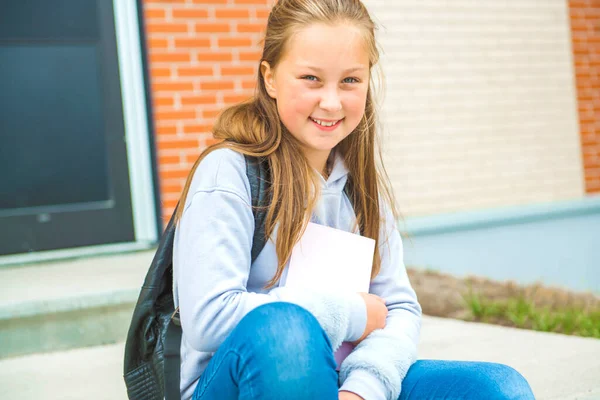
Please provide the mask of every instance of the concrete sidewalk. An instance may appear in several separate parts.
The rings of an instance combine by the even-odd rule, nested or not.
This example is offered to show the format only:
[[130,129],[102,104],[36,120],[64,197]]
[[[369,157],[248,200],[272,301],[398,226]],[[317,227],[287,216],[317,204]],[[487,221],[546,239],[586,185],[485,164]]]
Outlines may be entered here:
[[[2,287],[0,294],[0,399],[62,399],[126,399],[122,373],[123,343],[140,287],[155,251],[135,252],[2,268],[0,272]],[[530,383],[538,399],[600,399],[600,340],[538,332],[424,316],[419,357],[424,359],[476,360],[503,363],[513,367],[523,374]]]
[[[426,359],[476,360],[505,363],[512,366],[524,375],[532,386],[537,399],[576,399],[583,400],[600,399],[600,340],[537,332],[455,320],[430,317],[424,317],[419,358]],[[122,378],[122,367],[123,343],[101,346],[54,353],[38,354],[0,360],[0,399],[45,400],[115,400],[126,399],[124,384]]]

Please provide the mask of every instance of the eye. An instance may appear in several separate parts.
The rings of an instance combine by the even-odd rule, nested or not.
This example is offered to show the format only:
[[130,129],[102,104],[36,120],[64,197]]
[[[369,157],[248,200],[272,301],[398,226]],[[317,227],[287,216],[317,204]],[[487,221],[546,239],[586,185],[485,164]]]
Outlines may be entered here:
[[346,78],[341,82],[346,83],[356,83],[360,82],[357,78],[351,77],[347,77],[349,78]]
[[304,75],[306,76],[302,76],[301,79],[303,79],[311,81],[316,81],[314,82],[318,81],[318,78],[312,75]]

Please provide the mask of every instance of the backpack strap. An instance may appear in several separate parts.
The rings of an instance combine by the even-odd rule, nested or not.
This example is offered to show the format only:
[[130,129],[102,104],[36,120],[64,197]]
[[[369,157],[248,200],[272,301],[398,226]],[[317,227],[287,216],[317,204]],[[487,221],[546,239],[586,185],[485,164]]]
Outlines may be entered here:
[[181,360],[180,355],[180,349],[182,337],[182,331],[179,318],[178,308],[174,313],[168,324],[165,336],[164,349],[164,380],[165,400],[178,400],[181,398],[180,389],[180,364]]
[[252,208],[255,224],[251,253],[251,263],[255,263],[254,262],[266,244],[267,239],[265,230],[267,210],[271,199],[269,188],[270,184],[270,171],[268,161],[263,158],[257,158],[246,155],[246,170],[251,190]]
[[[182,333],[179,316],[179,308],[175,309],[167,323],[164,340],[164,396],[165,400],[180,400],[180,349]],[[168,239],[165,244],[170,250],[168,261],[172,273],[172,256],[175,228],[174,224],[175,214],[180,202],[176,206],[170,221],[165,231],[165,235],[168,235]]]

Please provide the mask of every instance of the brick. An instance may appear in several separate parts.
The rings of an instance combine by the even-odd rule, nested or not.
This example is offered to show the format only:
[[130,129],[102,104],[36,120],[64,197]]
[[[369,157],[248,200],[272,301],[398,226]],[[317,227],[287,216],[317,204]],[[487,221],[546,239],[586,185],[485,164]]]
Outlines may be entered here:
[[249,95],[225,95],[224,97],[224,101],[226,105],[235,104],[243,102],[251,98],[253,96]]
[[213,126],[209,124],[185,124],[183,128],[184,133],[188,134],[192,133],[194,134],[211,133],[212,131]]
[[591,54],[590,48],[586,43],[582,42],[580,43],[574,43],[573,48],[573,50],[574,54],[579,55],[586,55]]
[[594,185],[589,185],[586,189],[587,194],[595,194],[600,193],[600,180]]
[[[158,159],[159,165],[176,164],[180,164],[181,160],[181,156],[159,156]],[[175,191],[178,190],[174,188],[179,187],[181,186],[179,185],[172,185],[170,190],[163,186],[163,190],[170,191]]]
[[[194,139],[179,139],[177,140],[171,140],[167,141],[159,140],[157,142],[157,149],[161,150],[172,149],[187,149],[196,148],[198,145],[198,140]],[[186,176],[172,176],[169,178],[180,178]]]
[[260,61],[260,60],[262,56],[262,51],[258,51],[254,52],[240,52],[239,57],[240,61],[252,61],[256,62]]
[[202,9],[172,9],[172,15],[174,19],[193,19],[208,18],[208,10]]
[[212,138],[208,138],[206,141],[207,146],[211,146],[218,143],[222,142],[222,139],[218,139],[211,137]]
[[145,7],[143,12],[145,20],[152,19],[162,19],[166,18],[166,11],[165,9]]
[[262,10],[258,9],[260,10],[256,10],[256,15],[258,19],[264,19],[266,23],[266,19],[267,20],[270,13],[270,10]]
[[194,87],[192,82],[174,82],[154,83],[153,81],[152,86],[153,91],[158,92],[166,91],[170,92],[185,91],[193,91]]
[[149,38],[148,41],[148,47],[151,49],[166,49],[168,46],[168,41],[167,39],[159,38]]
[[192,0],[192,3],[195,4],[226,4],[228,0]]
[[250,15],[249,10],[245,9],[217,9],[216,8],[215,13],[216,18],[221,19],[233,19],[242,18],[249,19]]
[[181,104],[184,106],[192,105],[196,105],[215,104],[216,102],[216,95],[212,94],[205,94],[207,95],[189,96],[181,96]]
[[198,159],[198,155],[196,154],[186,154],[184,157],[184,161],[186,165],[193,165],[196,161]]
[[211,90],[215,90],[219,91],[224,90],[230,90],[234,89],[234,81],[214,81],[210,82],[201,82],[200,85],[200,89],[209,91]]
[[592,106],[591,102],[580,102],[579,106],[578,107],[578,112],[581,114],[586,114],[593,113],[593,104]]
[[150,75],[152,78],[156,78],[167,77],[171,76],[171,70],[168,68],[163,68],[155,67],[150,69]]
[[175,38],[174,44],[176,48],[205,48],[210,47],[210,39],[206,38],[194,38],[190,39],[186,38]]
[[585,168],[586,176],[586,181],[588,181],[588,177],[590,181],[600,179],[600,168],[588,167]]
[[188,149],[182,152],[183,155],[192,157],[197,158],[199,157],[203,149],[203,148],[201,145],[200,147],[193,149]]
[[[161,181],[179,179],[187,179],[189,172],[189,168],[174,168],[170,166],[167,169],[163,166],[159,168],[159,178]],[[197,146],[197,143],[194,143],[194,146]]]
[[589,58],[584,56],[584,57],[578,56],[580,57],[575,57],[575,66],[578,68],[588,68],[590,67],[590,63]]
[[265,5],[269,4],[269,1],[267,0],[234,0],[234,4],[253,5]]
[[156,120],[161,121],[172,120],[193,119],[197,116],[195,111],[163,111],[155,113]]
[[584,158],[584,164],[585,168],[600,168],[600,161],[597,155],[585,155]]
[[580,123],[585,125],[586,124],[593,125],[595,121],[595,117],[594,116],[590,116],[585,115],[581,116],[580,117]]
[[149,54],[150,63],[172,63],[191,62],[191,55],[188,53],[177,53],[157,52],[153,52]]
[[241,85],[242,87],[242,89],[255,89],[256,87],[256,83],[253,79],[252,81],[243,81]]
[[571,23],[571,29],[576,32],[591,32],[592,28],[587,22],[578,20],[573,20],[572,18]]
[[202,118],[207,120],[211,120],[215,118],[219,115],[222,110],[220,109],[216,110],[202,110]]
[[231,27],[229,24],[225,23],[197,23],[199,24],[195,24],[195,31],[197,32],[220,33],[229,32],[231,31]]
[[213,75],[213,67],[178,67],[177,70],[177,75],[181,77],[200,76],[209,76]]
[[188,33],[188,28],[187,24],[179,23],[161,23],[153,22],[146,25],[147,32],[150,34],[159,33]]
[[177,129],[176,125],[157,125],[155,129],[157,135],[163,135],[167,136],[174,135],[177,133]]
[[582,7],[586,7],[590,5],[589,2],[589,0],[568,0],[569,5],[571,8]]
[[600,147],[600,135],[597,136],[593,134],[582,135],[581,141],[584,146],[594,146],[599,145]]
[[221,75],[226,76],[231,76],[250,75],[254,74],[255,70],[255,68],[251,67],[221,67]]
[[231,52],[198,52],[196,59],[199,62],[210,62],[229,61],[233,61],[233,56]]
[[174,98],[172,97],[160,97],[157,96],[153,97],[153,104],[155,107],[174,106]]
[[239,23],[237,26],[237,32],[244,33],[261,33],[267,30],[265,24],[259,24],[243,23]]
[[247,47],[252,45],[252,41],[250,38],[244,37],[235,37],[231,38],[229,37],[225,37],[223,38],[219,38],[218,41],[218,46],[221,47],[231,47],[235,48],[242,47]]
[[168,198],[168,193],[163,192],[161,196],[160,203],[162,209],[165,210],[174,210],[170,212],[172,213],[174,211],[179,199],[174,198],[172,199]]
[[180,196],[183,191],[183,185],[172,185],[174,184],[169,185],[165,184],[166,185],[161,185],[161,190],[165,193]]
[[178,200],[173,199],[171,200],[161,200],[161,208],[168,214],[165,214],[165,221],[169,222],[168,221],[174,211],[175,207],[177,206]]

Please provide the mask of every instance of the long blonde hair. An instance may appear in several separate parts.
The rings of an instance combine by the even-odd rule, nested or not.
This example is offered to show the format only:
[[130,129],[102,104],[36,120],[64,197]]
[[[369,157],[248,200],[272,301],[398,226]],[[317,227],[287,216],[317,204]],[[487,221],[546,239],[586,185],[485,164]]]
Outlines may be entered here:
[[[268,207],[266,219],[266,235],[267,239],[278,224],[276,247],[278,259],[277,271],[265,288],[272,288],[280,278],[294,246],[300,238],[309,221],[320,194],[318,176],[308,163],[297,141],[287,130],[280,120],[275,100],[268,95],[263,77],[259,69],[255,94],[250,100],[225,109],[216,120],[213,130],[214,138],[223,140],[205,149],[193,166],[183,190],[176,212],[175,223],[179,221],[182,215],[192,176],[203,158],[212,151],[223,148],[228,148],[245,155],[262,158],[268,161],[271,175],[270,189],[272,202]],[[381,161],[381,153],[375,150],[377,126],[376,114],[371,81],[367,96],[364,116],[355,130],[336,146],[343,157],[349,172],[348,177],[357,224],[363,236],[376,240],[371,279],[379,273],[381,260],[378,248],[382,200],[387,201],[395,217],[398,215],[392,191]],[[357,0],[279,0],[273,7],[269,16],[261,60],[276,68],[284,53],[289,39],[294,32],[314,23],[351,23],[361,28],[368,50],[371,70],[380,60],[375,38],[375,25],[361,1]],[[375,165],[378,156],[379,166]]]

